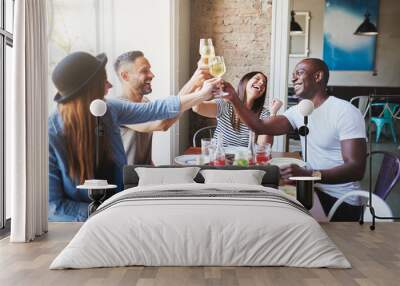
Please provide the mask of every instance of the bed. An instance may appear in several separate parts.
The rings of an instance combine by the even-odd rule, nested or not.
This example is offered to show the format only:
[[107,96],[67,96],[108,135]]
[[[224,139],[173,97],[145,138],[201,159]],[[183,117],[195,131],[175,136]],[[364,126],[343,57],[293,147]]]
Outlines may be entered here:
[[[252,167],[266,172],[261,181],[262,185],[255,185],[231,183],[201,183],[205,180],[200,173],[195,178],[195,183],[173,184],[163,184],[147,186],[138,186],[139,178],[134,166],[127,166],[124,171],[124,183],[127,189],[115,195],[103,203],[96,212],[87,221],[72,240],[50,265],[50,269],[110,267],[137,265],[152,266],[276,266],[350,268],[350,264],[341,252],[303,206],[293,198],[276,189],[279,181],[279,170],[273,166]],[[221,169],[240,170],[240,168],[229,166]],[[201,167],[206,170],[214,167]]]

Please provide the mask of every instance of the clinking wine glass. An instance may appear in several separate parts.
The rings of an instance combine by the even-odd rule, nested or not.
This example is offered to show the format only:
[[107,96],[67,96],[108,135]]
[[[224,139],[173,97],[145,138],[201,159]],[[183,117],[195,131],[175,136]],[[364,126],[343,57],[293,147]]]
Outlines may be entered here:
[[212,41],[212,39],[200,39],[199,52],[201,56],[202,61],[204,65],[208,65],[209,63],[209,58],[211,58],[215,56],[215,52],[214,47]]
[[[216,56],[209,59],[209,68],[210,74],[214,76],[215,77],[221,77],[225,74],[226,70],[224,59],[222,56]],[[224,92],[221,89],[219,93],[215,95],[216,98],[221,97],[228,95],[228,93]]]

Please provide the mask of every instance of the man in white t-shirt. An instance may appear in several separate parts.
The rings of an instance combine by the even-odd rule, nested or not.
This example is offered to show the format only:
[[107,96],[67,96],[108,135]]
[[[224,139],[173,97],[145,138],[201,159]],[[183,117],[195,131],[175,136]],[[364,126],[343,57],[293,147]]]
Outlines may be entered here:
[[[366,164],[366,138],[365,123],[360,111],[348,102],[327,94],[326,89],[329,77],[329,71],[327,66],[321,59],[309,58],[303,60],[296,65],[292,78],[295,94],[302,99],[309,99],[314,103],[315,109],[308,119],[309,135],[307,136],[308,160],[309,168],[301,168],[294,164],[280,170],[282,178],[287,180],[290,176],[321,176],[321,183],[317,185],[317,193],[325,212],[327,214],[336,200],[349,191],[361,189],[358,182],[363,177]],[[238,99],[234,90],[230,84],[225,84],[225,89],[229,94],[226,98],[231,101],[243,121],[252,129],[259,134],[278,135],[285,134],[299,128],[304,125],[304,119],[295,107],[288,109],[284,114],[263,120],[256,117],[245,109]],[[349,198],[340,207],[332,219],[337,221],[350,220],[358,220],[361,212],[358,198]],[[304,136],[301,140],[304,155]]]

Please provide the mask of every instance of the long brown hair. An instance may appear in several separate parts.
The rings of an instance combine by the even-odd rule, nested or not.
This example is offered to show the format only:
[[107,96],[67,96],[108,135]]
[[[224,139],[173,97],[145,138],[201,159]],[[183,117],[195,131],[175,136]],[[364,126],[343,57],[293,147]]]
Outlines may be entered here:
[[[254,71],[248,73],[243,76],[239,82],[238,87],[238,91],[237,89],[238,96],[241,102],[245,103],[247,98],[246,89],[247,84],[250,79],[256,75],[259,74],[263,75],[265,79],[267,84],[268,80],[267,76],[263,73],[258,71]],[[265,90],[261,96],[255,100],[251,109],[258,116],[260,116],[262,110],[264,105],[265,101],[267,86],[266,86]],[[241,122],[239,117],[236,113],[232,106],[232,110],[231,117],[231,122],[232,126],[235,131],[239,131],[240,129],[240,124]]]
[[[64,123],[63,133],[66,150],[66,156],[69,175],[75,183],[83,183],[85,179],[91,179],[95,177],[95,143],[96,137],[95,130],[96,126],[95,117],[90,113],[89,108],[91,102],[95,99],[104,99],[106,75],[104,67],[96,76],[92,78],[88,84],[82,88],[74,99],[58,105],[58,108]],[[107,141],[107,136],[103,136],[100,145],[100,165],[111,159],[112,155]]]

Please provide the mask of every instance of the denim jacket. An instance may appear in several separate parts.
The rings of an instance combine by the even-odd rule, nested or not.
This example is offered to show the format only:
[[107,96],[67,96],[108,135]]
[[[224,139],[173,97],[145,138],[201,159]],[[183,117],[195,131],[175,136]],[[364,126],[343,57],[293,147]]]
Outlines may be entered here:
[[[49,116],[48,123],[49,147],[49,220],[54,221],[84,221],[87,217],[87,208],[90,201],[86,190],[77,189],[76,185],[68,173],[68,168],[66,158],[66,147],[63,138],[63,122],[59,112],[55,111]],[[150,121],[176,117],[180,110],[180,102],[178,96],[171,96],[164,99],[146,103],[134,103],[110,98],[106,99],[107,107],[107,111],[103,118],[104,128],[107,132],[108,139],[111,147],[114,161],[114,168],[110,170],[115,181],[110,183],[117,184],[117,192],[122,191],[123,189],[122,170],[127,161],[120,133],[120,126],[127,124],[135,124]]]

